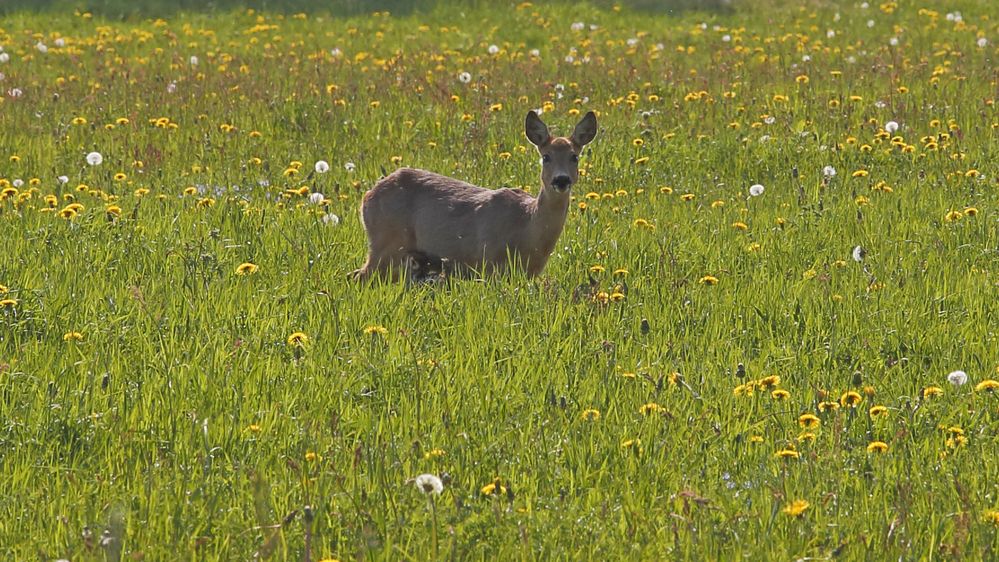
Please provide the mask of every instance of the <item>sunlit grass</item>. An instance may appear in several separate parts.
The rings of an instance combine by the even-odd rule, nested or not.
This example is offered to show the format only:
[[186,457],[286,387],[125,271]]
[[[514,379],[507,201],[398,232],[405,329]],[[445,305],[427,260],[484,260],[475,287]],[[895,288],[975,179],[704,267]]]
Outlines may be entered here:
[[[736,559],[993,558],[999,506],[996,498],[999,358],[994,301],[999,278],[996,76],[999,13],[987,1],[957,2],[950,11],[907,1],[844,6],[669,15],[542,3],[358,16],[176,13],[166,20],[109,21],[83,12],[14,13],[0,21],[0,474],[0,556],[21,559],[309,559]],[[357,211],[364,190],[399,165],[421,167],[486,186],[538,189],[537,155],[524,136],[524,114],[533,108],[562,135],[590,108],[599,112],[600,132],[585,154],[564,233],[542,277],[531,281],[519,275],[438,285],[355,285],[345,277],[363,262],[366,246]]]

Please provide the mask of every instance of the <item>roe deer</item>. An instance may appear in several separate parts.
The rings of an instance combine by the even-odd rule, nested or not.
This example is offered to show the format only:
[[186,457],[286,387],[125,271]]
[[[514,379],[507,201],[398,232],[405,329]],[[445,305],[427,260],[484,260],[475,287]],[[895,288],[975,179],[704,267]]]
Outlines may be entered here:
[[541,177],[542,187],[537,198],[519,189],[487,189],[423,170],[402,168],[383,178],[363,196],[360,216],[368,237],[369,247],[366,263],[352,274],[355,279],[364,280],[374,275],[397,277],[406,271],[412,258],[445,260],[454,266],[487,272],[502,270],[509,264],[524,270],[528,276],[536,276],[543,270],[563,229],[570,200],[570,188],[578,180],[578,159],[582,148],[593,140],[597,132],[596,116],[592,111],[583,116],[570,137],[553,137],[535,111],[526,115],[525,130],[528,140],[537,147],[542,163]]

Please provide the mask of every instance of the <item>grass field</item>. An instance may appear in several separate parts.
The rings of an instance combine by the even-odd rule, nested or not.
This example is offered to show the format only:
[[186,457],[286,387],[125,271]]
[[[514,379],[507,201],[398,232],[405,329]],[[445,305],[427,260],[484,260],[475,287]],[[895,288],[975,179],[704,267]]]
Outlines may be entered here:
[[[228,10],[170,13],[163,19],[124,18],[55,5],[44,11],[9,10],[0,23],[0,558],[7,560],[336,560],[692,559],[996,559],[999,527],[999,112],[999,10],[991,1],[900,2],[738,2],[719,12],[652,12],[584,4],[508,3],[350,16]],[[538,188],[538,157],[524,136],[524,114],[534,108],[561,135],[591,108],[599,113],[600,132],[586,153],[564,233],[542,277],[508,276],[440,285],[354,284],[345,277],[363,261],[367,242],[357,214],[362,192],[399,165],[426,168],[484,186]],[[421,473],[441,476],[443,492],[427,495],[413,483]]]

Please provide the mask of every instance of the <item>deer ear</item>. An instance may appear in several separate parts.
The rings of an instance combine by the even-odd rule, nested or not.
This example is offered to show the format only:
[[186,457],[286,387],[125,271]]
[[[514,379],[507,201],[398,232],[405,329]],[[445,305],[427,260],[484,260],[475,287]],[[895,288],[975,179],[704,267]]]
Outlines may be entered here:
[[593,111],[589,111],[580,121],[576,126],[571,137],[572,142],[579,146],[583,146],[589,143],[595,138],[597,131],[597,122],[596,117]]
[[525,122],[525,129],[526,135],[530,142],[539,148],[548,144],[551,138],[548,128],[545,124],[539,117],[534,110],[528,112]]

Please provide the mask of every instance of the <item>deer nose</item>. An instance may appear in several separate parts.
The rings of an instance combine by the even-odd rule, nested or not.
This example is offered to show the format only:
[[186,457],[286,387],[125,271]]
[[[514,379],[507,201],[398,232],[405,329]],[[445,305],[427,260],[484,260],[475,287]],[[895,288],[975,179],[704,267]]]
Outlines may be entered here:
[[568,189],[571,183],[571,178],[567,175],[560,175],[553,178],[552,183],[553,186],[560,190],[564,190]]

